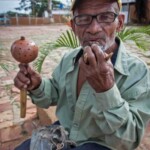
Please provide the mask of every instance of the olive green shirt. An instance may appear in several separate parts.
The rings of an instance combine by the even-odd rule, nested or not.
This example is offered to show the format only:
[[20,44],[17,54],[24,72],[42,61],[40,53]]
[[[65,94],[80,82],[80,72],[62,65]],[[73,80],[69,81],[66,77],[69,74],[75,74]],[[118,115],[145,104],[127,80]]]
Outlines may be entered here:
[[114,86],[109,90],[105,92],[100,93],[96,93],[87,81],[83,85],[78,98],[77,97],[77,80],[79,68],[78,63],[75,62],[76,57],[80,50],[79,48],[66,54],[62,59],[60,63],[53,73],[52,75],[52,79],[43,79],[41,84],[39,88],[35,90],[30,93],[33,102],[40,107],[47,108],[52,105],[57,105],[56,114],[61,124],[69,133],[69,138],[74,141],[79,145],[88,142],[94,142],[115,150],[132,150],[136,148],[143,137],[144,131],[150,117],[150,75],[149,70],[147,66],[143,61],[127,52],[122,42],[120,44],[115,64],[114,63],[115,82]]

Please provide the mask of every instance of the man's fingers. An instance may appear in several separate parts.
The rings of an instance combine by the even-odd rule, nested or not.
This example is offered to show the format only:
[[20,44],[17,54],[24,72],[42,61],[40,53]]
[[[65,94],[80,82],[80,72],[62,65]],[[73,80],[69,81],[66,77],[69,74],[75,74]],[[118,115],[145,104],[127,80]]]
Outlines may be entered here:
[[[79,61],[79,66],[83,69],[85,70],[86,66],[87,68],[88,66],[87,62],[85,62],[84,57],[81,57]],[[87,60],[86,59],[86,61],[87,61]]]
[[84,49],[83,59],[85,63],[93,66],[96,66],[97,62],[96,64],[96,59],[94,53],[93,54],[92,50],[90,46],[86,46]]
[[109,60],[110,60],[113,54],[112,52],[108,54],[102,51],[100,47],[96,44],[93,44],[91,47],[93,52],[95,55],[97,62],[98,63],[99,61],[99,63],[108,61]]
[[19,64],[20,72],[24,73],[26,76],[27,72],[27,69],[28,65],[26,64]]
[[19,64],[20,71],[19,71],[14,80],[14,84],[17,88],[21,90],[21,89],[26,88],[24,89],[31,90],[37,88],[41,83],[41,76],[36,72],[27,64]]
[[19,64],[19,66],[20,70],[14,80],[14,85],[18,88],[20,89],[27,88],[30,83],[30,78],[29,80],[28,75],[27,68],[25,67],[28,67],[23,64]]
[[24,74],[20,72],[19,74],[18,72],[18,79],[22,82],[26,84],[30,84],[30,79]]
[[29,66],[28,65],[27,70],[28,74],[31,76],[35,74],[36,72]]
[[83,55],[83,59],[86,64],[88,64],[88,60],[87,53],[84,53]]
[[101,49],[97,44],[92,44],[92,46],[91,47],[94,54],[96,58],[97,64],[99,62],[103,62],[105,60],[105,56],[103,51]]
[[26,89],[27,88],[27,84],[26,84],[23,82],[18,79],[20,78],[15,78],[14,81],[14,85],[21,90],[22,89]]

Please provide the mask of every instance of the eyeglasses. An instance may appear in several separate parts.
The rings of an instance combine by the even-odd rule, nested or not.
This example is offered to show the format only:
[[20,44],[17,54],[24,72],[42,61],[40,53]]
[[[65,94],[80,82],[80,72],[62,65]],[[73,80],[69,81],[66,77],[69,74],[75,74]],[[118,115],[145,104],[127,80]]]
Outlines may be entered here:
[[96,18],[97,22],[100,23],[110,23],[114,22],[116,18],[116,17],[119,15],[113,12],[105,12],[95,15],[91,15],[85,14],[76,16],[72,19],[74,20],[76,25],[80,26],[84,25],[88,25],[92,23],[93,19]]

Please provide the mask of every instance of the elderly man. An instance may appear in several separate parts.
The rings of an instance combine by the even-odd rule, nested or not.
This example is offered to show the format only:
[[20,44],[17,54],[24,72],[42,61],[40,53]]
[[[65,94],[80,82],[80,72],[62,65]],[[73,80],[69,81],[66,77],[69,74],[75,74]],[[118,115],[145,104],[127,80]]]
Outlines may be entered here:
[[[54,72],[51,79],[43,79],[29,67],[26,68],[22,65],[20,65],[20,70],[15,79],[15,84],[19,89],[26,88],[29,92],[33,102],[40,107],[47,108],[52,105],[57,105],[56,114],[61,124],[69,134],[69,139],[77,143],[77,147],[73,150],[107,150],[111,149],[116,150],[133,150],[138,146],[143,136],[146,125],[150,116],[150,76],[148,68],[143,61],[127,52],[123,44],[120,39],[116,37],[116,33],[120,31],[123,27],[124,19],[124,15],[120,14],[121,4],[120,0],[74,0],[72,7],[72,11],[73,17],[71,21],[71,25],[74,32],[78,37],[82,46],[65,55]],[[30,74],[30,79],[25,75]]]

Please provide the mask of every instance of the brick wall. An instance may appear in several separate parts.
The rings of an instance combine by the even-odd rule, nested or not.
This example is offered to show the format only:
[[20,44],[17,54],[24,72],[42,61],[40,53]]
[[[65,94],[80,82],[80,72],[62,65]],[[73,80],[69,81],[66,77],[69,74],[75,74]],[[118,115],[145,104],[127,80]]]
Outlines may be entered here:
[[[44,25],[49,24],[51,23],[49,18],[35,17],[11,17],[10,20],[10,24],[13,25]],[[68,21],[61,15],[53,15],[54,21],[54,23],[65,23]]]

